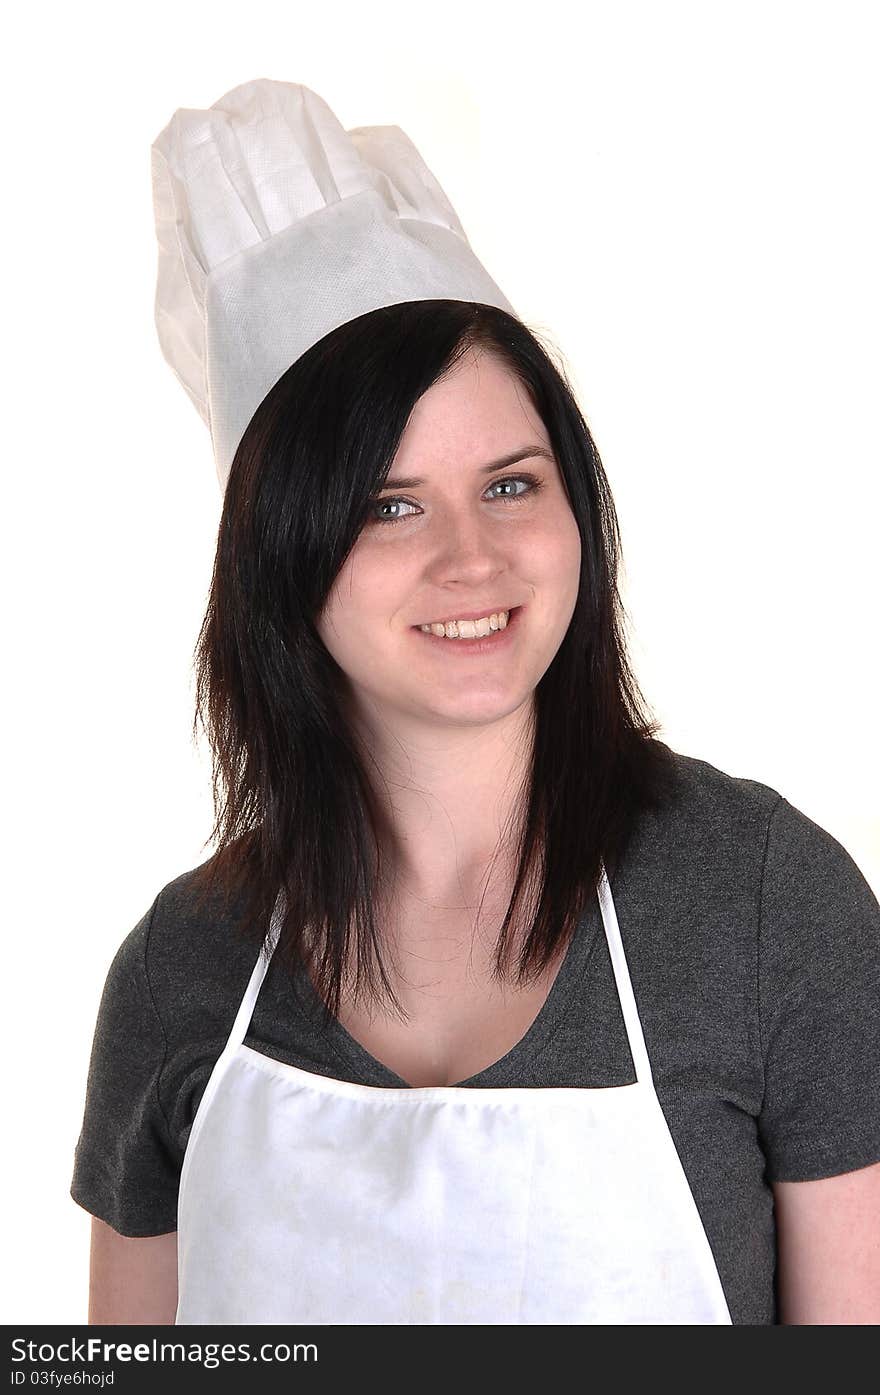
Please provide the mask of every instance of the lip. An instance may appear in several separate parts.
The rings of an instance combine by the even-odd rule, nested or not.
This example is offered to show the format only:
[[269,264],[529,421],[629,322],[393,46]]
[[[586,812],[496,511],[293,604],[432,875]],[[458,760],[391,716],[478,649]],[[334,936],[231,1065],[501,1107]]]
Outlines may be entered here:
[[[444,651],[450,654],[457,653],[461,656],[469,655],[473,657],[488,654],[505,649],[512,640],[512,636],[518,629],[519,616],[525,606],[511,607],[507,626],[484,637],[469,639],[450,639],[422,631],[418,626],[412,627],[414,635],[438,649],[442,647]],[[473,618],[460,615],[460,619]]]

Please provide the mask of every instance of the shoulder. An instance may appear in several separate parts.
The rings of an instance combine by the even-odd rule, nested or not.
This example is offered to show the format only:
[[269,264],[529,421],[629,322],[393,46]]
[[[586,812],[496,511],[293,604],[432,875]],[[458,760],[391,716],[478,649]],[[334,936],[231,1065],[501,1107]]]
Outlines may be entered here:
[[873,916],[877,900],[849,852],[831,832],[790,801],[779,789],[757,778],[728,772],[705,760],[670,750],[669,776],[660,802],[640,818],[635,834],[632,868],[699,889],[708,895],[714,886],[728,892],[738,887],[757,899],[765,922],[787,901],[792,909],[813,908],[824,902]]
[[763,834],[766,867],[782,871],[795,866],[805,858],[817,859],[826,867],[849,872],[854,866],[851,855],[831,832],[806,814],[777,789],[757,779],[730,774],[703,760],[673,752],[672,766],[674,773],[664,811],[670,821],[680,820],[698,831],[702,826],[718,835],[758,828]]
[[777,789],[755,778],[729,772],[703,759],[671,750],[670,777],[663,808],[668,817],[694,823],[716,824],[721,827],[730,822],[737,824],[766,823],[773,810],[783,796]]
[[687,889],[702,898],[716,892],[723,897],[739,889],[751,895],[760,881],[771,819],[784,797],[776,788],[754,777],[728,772],[708,761],[669,749],[668,776],[656,804],[639,816],[621,873],[625,882],[639,883],[654,895],[660,887],[674,888],[677,900]]
[[206,896],[201,883],[204,863],[184,871],[165,884],[157,894],[143,939],[143,955],[148,985],[161,1019],[174,1021],[177,1032],[185,1028],[188,1016],[201,1022],[206,1012],[225,1021],[229,1002],[240,996],[252,970],[258,951],[243,934],[241,917],[237,905],[217,890]]

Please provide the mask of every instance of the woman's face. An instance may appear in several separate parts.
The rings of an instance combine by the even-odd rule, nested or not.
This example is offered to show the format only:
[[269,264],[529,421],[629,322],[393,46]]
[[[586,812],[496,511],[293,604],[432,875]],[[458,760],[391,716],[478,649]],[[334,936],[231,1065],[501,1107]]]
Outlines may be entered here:
[[[575,606],[580,574],[581,538],[544,425],[516,377],[491,353],[471,351],[444,382],[433,385],[416,404],[385,484],[370,507],[370,516],[335,582],[317,626],[323,642],[347,678],[358,716],[385,724],[482,725],[506,717],[529,700],[563,640]],[[462,653],[467,639],[435,639],[420,632],[419,624],[522,607],[498,645],[483,652]],[[529,452],[510,466],[485,467],[523,448]]]

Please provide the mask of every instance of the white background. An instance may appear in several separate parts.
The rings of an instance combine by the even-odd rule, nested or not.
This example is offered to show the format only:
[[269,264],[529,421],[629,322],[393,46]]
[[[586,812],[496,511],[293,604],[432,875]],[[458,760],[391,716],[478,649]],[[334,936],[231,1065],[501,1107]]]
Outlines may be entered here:
[[524,319],[557,346],[599,447],[620,516],[626,565],[623,583],[635,669],[669,745],[772,787],[841,840],[880,894],[880,738],[878,734],[878,115],[876,5],[772,0],[701,3],[390,4],[153,3],[148,7],[18,6],[7,39],[4,83],[4,494],[7,976],[4,995],[3,1322],[86,1322],[89,1218],[68,1196],[99,994],[114,951],[165,883],[208,857],[212,815],[208,751],[192,742],[192,653],[207,596],[221,500],[207,431],[162,357],[152,320],[156,262],[149,147],[178,106],[206,107],[238,83],[262,76],[309,85],[346,125],[398,124],[408,133],[452,200],[478,256]]

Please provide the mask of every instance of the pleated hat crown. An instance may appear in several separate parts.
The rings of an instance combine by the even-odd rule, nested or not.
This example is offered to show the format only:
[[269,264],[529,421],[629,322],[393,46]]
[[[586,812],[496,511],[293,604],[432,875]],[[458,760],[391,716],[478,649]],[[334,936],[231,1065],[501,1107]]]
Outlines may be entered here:
[[232,89],[206,110],[179,108],[151,146],[152,188],[158,251],[155,321],[162,353],[209,429],[221,491],[225,486],[237,447],[259,403],[293,362],[336,327],[378,307],[415,300],[446,298],[490,304],[516,313],[474,254],[452,204],[406,134],[397,125],[344,129],[322,98],[303,85],[258,78]]

